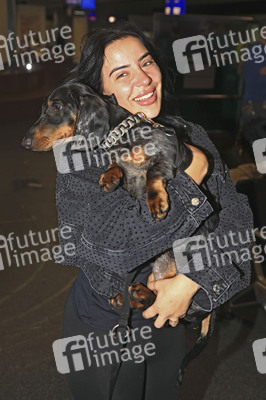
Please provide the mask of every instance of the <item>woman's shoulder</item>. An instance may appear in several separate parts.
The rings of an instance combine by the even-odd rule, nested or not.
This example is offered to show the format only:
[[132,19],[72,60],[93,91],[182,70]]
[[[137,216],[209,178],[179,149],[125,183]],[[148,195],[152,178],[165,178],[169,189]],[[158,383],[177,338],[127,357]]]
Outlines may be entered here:
[[187,134],[188,136],[189,144],[191,144],[203,151],[207,157],[213,174],[218,174],[224,176],[228,169],[223,161],[219,152],[206,131],[201,125],[195,123],[190,121],[186,121],[188,128]]
[[207,143],[208,142],[212,143],[207,134],[205,130],[202,126],[191,121],[189,121],[185,119],[179,115],[167,115],[160,119],[160,120],[163,124],[167,126],[168,125],[174,128],[178,137],[181,139],[184,138],[194,139],[199,142],[202,140]]
[[219,153],[217,149],[204,128],[200,125],[191,121],[188,121],[179,115],[168,115],[161,117],[159,121],[164,125],[168,125],[174,128],[178,139],[182,140],[202,150],[208,157],[216,160],[218,164],[223,164]]
[[187,134],[192,144],[210,153],[214,156],[220,158],[219,152],[218,151],[205,129],[200,125],[190,121],[186,121],[188,128]]
[[200,125],[194,122],[190,121],[186,121],[188,128],[187,132],[190,139],[200,143],[203,139],[203,143],[208,143],[213,144],[208,135],[205,129]]

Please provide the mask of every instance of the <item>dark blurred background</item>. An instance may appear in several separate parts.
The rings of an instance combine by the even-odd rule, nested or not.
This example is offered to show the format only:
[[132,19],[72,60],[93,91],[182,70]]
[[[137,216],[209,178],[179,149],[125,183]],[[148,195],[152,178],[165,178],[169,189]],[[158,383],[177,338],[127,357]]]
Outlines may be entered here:
[[[54,263],[51,253],[55,243],[51,232],[57,225],[54,193],[55,189],[56,169],[52,152],[41,153],[24,150],[19,143],[40,114],[42,103],[51,91],[61,83],[79,60],[81,38],[95,27],[109,26],[128,21],[137,25],[157,46],[174,77],[174,86],[180,112],[184,118],[203,125],[229,167],[238,190],[247,194],[255,216],[255,225],[261,228],[266,225],[265,211],[266,206],[265,176],[257,171],[251,147],[253,140],[265,137],[266,83],[266,61],[262,62],[259,70],[245,70],[244,62],[235,62],[220,66],[213,64],[203,70],[183,75],[177,71],[172,46],[173,40],[213,32],[218,36],[228,34],[229,30],[243,32],[266,24],[266,1],[202,0],[187,0],[185,10],[180,1],[148,0],[98,0],[94,1],[68,0],[0,0],[0,123],[1,145],[0,167],[1,187],[0,232],[0,399],[13,400],[72,399],[64,379],[57,371],[52,350],[52,342],[61,337],[64,302],[78,271],[76,267],[65,267]],[[183,384],[182,400],[221,400],[225,398],[235,400],[265,399],[266,376],[257,371],[252,346],[254,340],[266,337],[266,280],[265,265],[253,263],[252,284],[247,291],[219,310],[215,332],[206,350],[189,368]],[[23,46],[23,36],[31,32],[51,33],[54,29],[55,37],[46,44],[24,43],[25,49],[11,48],[6,38],[19,37]],[[76,50],[59,62],[52,50],[54,45],[63,47],[73,42]],[[29,231],[43,236],[35,246],[29,241]],[[63,26],[69,26],[72,30],[67,39],[58,33]],[[191,347],[198,333],[189,330],[187,346]],[[25,51],[34,51],[31,56],[22,62],[21,54]],[[247,94],[247,84],[254,88],[252,95]],[[26,250],[32,253],[22,260],[22,253]],[[255,97],[258,86],[263,94],[259,98]],[[264,237],[258,239],[264,247]],[[257,72],[262,80],[256,81]]]

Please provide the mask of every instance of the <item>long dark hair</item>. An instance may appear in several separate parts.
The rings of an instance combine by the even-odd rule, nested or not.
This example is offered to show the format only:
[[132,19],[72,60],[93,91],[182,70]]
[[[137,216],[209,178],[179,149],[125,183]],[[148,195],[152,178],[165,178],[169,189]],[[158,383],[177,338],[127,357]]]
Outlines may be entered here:
[[162,77],[162,103],[160,115],[170,114],[174,115],[178,115],[177,106],[177,101],[173,94],[173,86],[166,67],[159,54],[159,52],[143,33],[139,31],[136,27],[128,24],[124,24],[109,28],[102,28],[91,32],[87,35],[85,44],[83,48],[79,64],[73,69],[68,78],[68,81],[83,83],[89,86],[98,93],[102,94],[103,89],[101,75],[102,68],[104,61],[105,48],[110,44],[117,40],[132,36],[138,38],[149,52],[161,71]]

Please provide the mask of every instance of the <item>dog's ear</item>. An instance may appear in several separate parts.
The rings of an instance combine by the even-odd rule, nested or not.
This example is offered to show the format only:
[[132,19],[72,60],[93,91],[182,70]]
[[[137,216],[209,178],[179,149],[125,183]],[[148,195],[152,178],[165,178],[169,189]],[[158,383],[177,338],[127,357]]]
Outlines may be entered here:
[[81,135],[88,139],[89,143],[91,149],[97,147],[108,133],[110,129],[109,119],[109,115],[105,101],[88,86],[84,84],[75,82],[72,82],[67,85],[67,90],[77,108],[76,124],[75,127],[74,135]]
[[120,106],[119,105],[116,98],[114,94],[110,95],[103,95],[102,98],[106,101],[108,102],[108,109],[110,117],[110,125],[111,129],[114,129],[118,124],[122,122],[122,120],[127,118],[130,114],[127,110]]
[[93,95],[89,95],[83,96],[80,99],[79,110],[74,135],[81,135],[87,138],[91,149],[99,146],[102,141],[108,134],[110,130],[110,124],[109,120],[110,118],[107,105],[98,95],[94,94]]
[[110,95],[102,95],[103,99],[111,103],[114,103],[115,105],[119,105],[118,104],[117,100],[114,94]]
[[96,94],[89,86],[78,83],[73,83],[68,86],[72,96],[75,100],[78,109],[76,125],[74,135],[81,135],[87,138],[91,148],[98,147],[111,130],[115,128],[124,119],[129,115],[128,111],[119,106],[114,95],[109,96]]

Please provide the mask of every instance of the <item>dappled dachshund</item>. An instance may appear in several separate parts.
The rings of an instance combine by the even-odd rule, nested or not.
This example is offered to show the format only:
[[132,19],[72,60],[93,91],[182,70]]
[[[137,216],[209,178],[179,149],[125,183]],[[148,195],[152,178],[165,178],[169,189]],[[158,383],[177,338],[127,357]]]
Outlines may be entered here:
[[[130,114],[110,101],[108,102],[96,94],[88,87],[82,84],[73,83],[71,84],[66,84],[54,90],[43,105],[41,115],[37,122],[33,125],[24,138],[21,145],[28,149],[38,151],[46,151],[51,150],[55,141],[60,139],[69,138],[76,134],[87,136],[89,132],[95,132],[95,142],[91,145],[97,146],[98,142],[102,140],[105,134],[119,121]],[[112,118],[113,114],[116,117]]]
[[[93,140],[90,139],[91,149],[99,145],[110,153],[110,164],[107,170],[100,178],[100,185],[103,190],[110,192],[114,190],[121,184],[133,197],[140,198],[146,193],[148,206],[151,216],[158,221],[166,217],[170,206],[166,189],[167,182],[190,164],[192,156],[191,151],[184,143],[186,136],[186,128],[182,119],[177,134],[181,139],[177,139],[177,135],[172,128],[166,127],[146,118],[141,112],[133,116],[117,104],[114,97],[100,96],[87,86],[77,83],[68,83],[53,91],[43,106],[41,116],[29,131],[21,143],[25,148],[37,151],[49,151],[56,140],[70,137],[74,135],[81,135],[87,138],[90,133],[94,133]],[[173,250],[168,250],[153,260],[153,274],[155,280],[169,278],[175,276],[178,272],[174,257]],[[131,307],[143,310],[149,307],[155,300],[156,294],[140,283],[134,283],[130,286],[131,300]],[[192,303],[184,320],[191,322],[203,320],[202,324],[201,339],[205,339],[209,328],[210,314],[203,312]],[[117,309],[121,308],[123,297],[121,293],[110,300],[110,305]],[[123,140],[128,133],[128,140]]]

